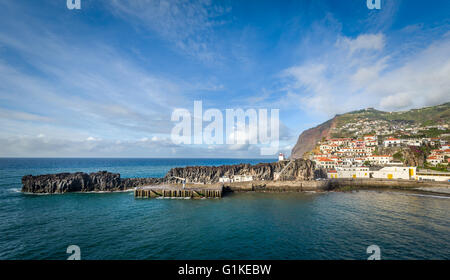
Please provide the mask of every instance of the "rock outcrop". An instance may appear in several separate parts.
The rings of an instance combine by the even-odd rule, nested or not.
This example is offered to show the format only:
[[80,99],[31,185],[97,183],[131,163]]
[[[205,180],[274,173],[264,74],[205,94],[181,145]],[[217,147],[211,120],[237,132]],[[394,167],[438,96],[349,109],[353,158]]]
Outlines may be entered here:
[[[425,144],[425,149],[418,147],[413,146],[405,147],[384,147],[378,148],[378,154],[394,155],[394,159],[402,161],[404,166],[423,166],[426,161],[427,152],[425,151],[429,151],[434,148]],[[399,155],[401,158],[395,158],[395,155]]]
[[283,173],[279,176],[278,180],[282,181],[303,180],[310,180],[314,179],[315,163],[309,160],[298,159],[291,162],[287,161],[267,163],[262,163],[254,165],[246,164],[233,165],[215,166],[195,166],[180,168],[173,168],[165,175],[165,181],[170,182],[181,182],[181,180],[176,178],[187,178],[188,182],[193,183],[215,183],[219,182],[219,178],[225,176],[230,177],[236,175],[248,175],[253,176],[253,180],[274,180],[276,174],[283,170]]
[[300,135],[296,144],[293,148],[291,152],[291,157],[295,159],[302,158],[306,152],[313,150],[318,141],[319,141],[323,138],[329,138],[331,129],[336,125],[336,117],[320,125],[310,129],[306,130]]
[[313,180],[315,175],[315,163],[309,160],[298,159],[291,162],[287,161],[268,163],[262,163],[254,165],[247,164],[216,166],[195,166],[180,168],[174,168],[169,171],[164,178],[121,178],[120,174],[103,171],[88,174],[80,172],[76,173],[65,173],[33,176],[29,175],[22,177],[22,192],[33,193],[54,193],[108,191],[119,191],[131,189],[141,186],[168,183],[182,183],[181,178],[186,178],[188,183],[203,183],[207,184],[219,182],[219,178],[223,176],[246,175],[253,176],[253,180],[274,180],[276,175],[278,181],[288,181]]
[[139,186],[157,183],[162,180],[158,178],[143,178],[121,179],[120,174],[114,173],[110,173],[106,171],[102,171],[88,174],[80,172],[74,173],[66,173],[43,175],[35,176],[29,175],[22,177],[22,192],[35,193],[56,193],[106,191],[117,191],[129,189]]
[[405,166],[423,166],[426,161],[426,155],[420,148],[411,146],[406,149],[405,148],[402,152],[404,161]]

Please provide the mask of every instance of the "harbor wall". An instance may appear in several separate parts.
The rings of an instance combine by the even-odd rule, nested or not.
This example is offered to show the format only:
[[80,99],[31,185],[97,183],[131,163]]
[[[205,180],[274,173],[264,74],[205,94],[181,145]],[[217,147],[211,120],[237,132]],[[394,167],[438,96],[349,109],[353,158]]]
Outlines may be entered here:
[[313,191],[328,191],[346,187],[351,187],[356,189],[373,188],[384,188],[407,189],[442,187],[450,187],[450,183],[446,182],[421,181],[407,180],[369,179],[362,178],[358,179],[349,178],[347,179],[337,179],[313,181],[258,181],[224,184],[224,189],[227,190],[237,192],[253,191],[260,192],[290,192]]

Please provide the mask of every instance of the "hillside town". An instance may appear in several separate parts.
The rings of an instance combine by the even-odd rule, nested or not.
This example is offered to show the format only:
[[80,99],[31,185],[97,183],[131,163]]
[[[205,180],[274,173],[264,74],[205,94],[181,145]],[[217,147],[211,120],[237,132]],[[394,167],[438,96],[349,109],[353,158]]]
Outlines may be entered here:
[[[316,147],[310,154],[310,159],[316,162],[317,167],[327,170],[328,178],[371,178],[404,179],[447,181],[450,179],[450,174],[447,169],[450,159],[450,147],[447,139],[448,135],[442,134],[441,137],[419,138],[398,138],[390,136],[384,137],[385,133],[391,135],[389,127],[385,128],[383,121],[374,121],[376,126],[366,129],[372,131],[376,130],[377,134],[368,134],[364,135],[359,138],[336,138],[324,139],[318,142]],[[422,166],[406,166],[401,157],[401,152],[406,149],[410,149],[414,147],[418,148],[425,147],[429,150],[426,156],[426,160]],[[396,127],[396,134],[414,134],[424,129],[438,129],[447,130],[448,126],[436,126],[425,128],[414,129],[405,127]],[[353,129],[361,123],[357,122],[342,127],[345,129]],[[360,131],[358,131],[354,134],[358,135]],[[370,127],[367,123],[365,127]]]

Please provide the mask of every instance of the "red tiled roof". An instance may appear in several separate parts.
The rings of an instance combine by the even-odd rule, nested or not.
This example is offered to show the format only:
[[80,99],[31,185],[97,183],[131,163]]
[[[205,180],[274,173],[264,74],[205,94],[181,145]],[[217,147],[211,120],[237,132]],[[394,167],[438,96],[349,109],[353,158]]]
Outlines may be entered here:
[[333,161],[327,158],[320,158],[317,160],[324,162],[333,162]]

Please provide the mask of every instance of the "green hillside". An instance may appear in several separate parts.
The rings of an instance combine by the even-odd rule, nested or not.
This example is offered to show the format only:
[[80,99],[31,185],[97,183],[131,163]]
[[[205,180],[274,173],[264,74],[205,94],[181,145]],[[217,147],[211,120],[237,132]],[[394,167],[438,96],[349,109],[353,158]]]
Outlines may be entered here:
[[[395,135],[395,128],[398,127],[403,129],[408,128],[422,128],[424,129],[415,134],[425,137],[436,137],[442,134],[449,133],[450,131],[433,128],[425,128],[431,126],[441,126],[450,123],[450,102],[445,103],[445,104],[406,111],[396,112],[387,112],[381,111],[371,108],[355,111],[336,116],[336,125],[331,134],[332,137],[354,137],[356,132],[366,128],[365,133],[374,133],[384,127],[382,126],[390,127]],[[372,121],[378,121],[380,124],[373,124]],[[357,125],[358,122],[362,123],[359,128]],[[366,130],[369,128],[373,128],[373,130]]]
[[339,127],[349,122],[352,122],[360,119],[381,120],[400,122],[407,122],[412,124],[425,126],[449,123],[450,117],[450,102],[445,103],[445,104],[417,109],[412,109],[408,111],[394,112],[387,112],[381,111],[371,108],[350,112],[337,116],[338,122],[338,127]]

